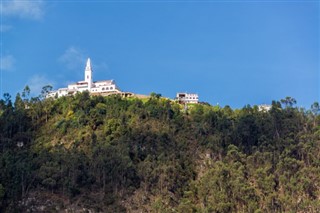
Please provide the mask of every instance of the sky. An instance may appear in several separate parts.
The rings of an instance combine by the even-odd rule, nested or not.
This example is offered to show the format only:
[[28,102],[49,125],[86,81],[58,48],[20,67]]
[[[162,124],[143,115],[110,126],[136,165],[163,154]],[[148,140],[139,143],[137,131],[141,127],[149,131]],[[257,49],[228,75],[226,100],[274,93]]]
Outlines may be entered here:
[[271,104],[272,100],[279,100],[288,96],[295,98],[298,106],[309,108],[313,102],[320,101],[320,48],[319,44],[320,20],[320,1],[296,0],[230,1],[169,1],[112,1],[100,0],[86,1],[62,0],[48,1],[36,0],[32,1],[0,0],[1,22],[0,94],[9,92],[13,98],[28,84],[33,95],[38,95],[42,87],[49,84],[55,89],[65,87],[70,83],[83,80],[86,58],[91,57],[94,80],[103,80],[114,79],[121,90],[142,94],[159,93],[166,97],[174,98],[177,92],[199,93],[200,101],[222,106],[229,105],[234,108],[241,108],[246,105]]

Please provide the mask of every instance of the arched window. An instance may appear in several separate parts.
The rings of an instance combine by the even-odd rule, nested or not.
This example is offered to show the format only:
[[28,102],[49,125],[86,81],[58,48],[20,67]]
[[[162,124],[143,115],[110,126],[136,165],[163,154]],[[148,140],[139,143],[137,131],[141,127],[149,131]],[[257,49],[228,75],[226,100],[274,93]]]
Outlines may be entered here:
[[89,75],[87,75],[87,79],[89,79]]
[[103,90],[105,90],[104,86],[102,89]]
[[106,87],[106,90],[109,90],[109,87]]
[[113,90],[113,87],[110,87],[110,90]]

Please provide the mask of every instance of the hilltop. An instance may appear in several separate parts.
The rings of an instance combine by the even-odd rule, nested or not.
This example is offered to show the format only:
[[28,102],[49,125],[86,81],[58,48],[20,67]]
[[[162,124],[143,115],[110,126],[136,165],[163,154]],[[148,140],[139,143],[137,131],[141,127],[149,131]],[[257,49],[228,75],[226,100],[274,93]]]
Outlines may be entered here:
[[269,111],[260,111],[257,106],[234,110],[227,106],[223,108],[206,104],[193,105],[187,109],[182,105],[155,95],[143,100],[136,98],[124,98],[120,96],[90,96],[88,92],[78,93],[73,96],[65,96],[57,99],[31,98],[25,92],[21,95],[17,95],[13,104],[8,93],[0,103],[0,128],[1,144],[0,167],[0,212],[19,212],[23,211],[44,212],[86,211],[97,212],[290,212],[320,212],[320,163],[318,156],[320,149],[320,125],[319,106],[316,102],[309,111],[295,107],[293,99],[274,101]]

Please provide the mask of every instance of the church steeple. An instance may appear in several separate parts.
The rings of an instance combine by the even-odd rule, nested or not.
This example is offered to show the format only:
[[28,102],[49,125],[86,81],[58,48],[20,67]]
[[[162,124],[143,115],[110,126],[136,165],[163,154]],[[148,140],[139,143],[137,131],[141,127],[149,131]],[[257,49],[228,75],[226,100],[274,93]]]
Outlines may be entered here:
[[91,69],[91,61],[89,57],[87,60],[86,67],[86,71],[92,70]]
[[87,60],[85,71],[85,77],[84,82],[85,80],[88,84],[88,86],[89,92],[92,86],[92,76],[91,61],[89,57]]

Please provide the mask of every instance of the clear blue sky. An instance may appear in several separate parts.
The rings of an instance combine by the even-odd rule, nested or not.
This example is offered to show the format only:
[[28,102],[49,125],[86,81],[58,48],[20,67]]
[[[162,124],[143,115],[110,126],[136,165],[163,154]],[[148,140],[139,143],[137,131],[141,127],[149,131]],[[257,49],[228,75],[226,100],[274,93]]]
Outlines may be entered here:
[[289,96],[296,98],[299,106],[309,107],[315,101],[319,101],[320,89],[319,38],[320,5],[319,1],[147,1],[40,1],[12,1],[2,1],[1,12],[1,93],[9,92],[13,97],[28,84],[34,93],[38,93],[43,85],[52,84],[55,89],[67,86],[68,83],[82,80],[86,58],[90,57],[93,63],[94,80],[114,79],[122,90],[141,94],[160,93],[164,96],[173,98],[177,92],[185,92],[198,93],[201,100],[212,104],[229,105],[237,109],[247,104],[257,104],[268,103]]

